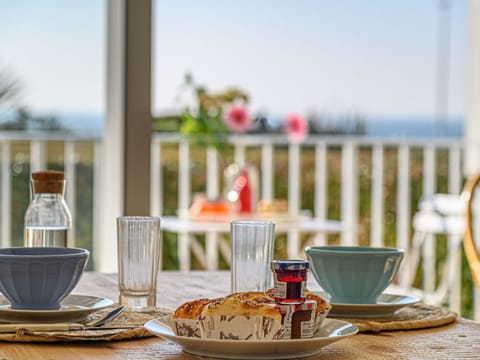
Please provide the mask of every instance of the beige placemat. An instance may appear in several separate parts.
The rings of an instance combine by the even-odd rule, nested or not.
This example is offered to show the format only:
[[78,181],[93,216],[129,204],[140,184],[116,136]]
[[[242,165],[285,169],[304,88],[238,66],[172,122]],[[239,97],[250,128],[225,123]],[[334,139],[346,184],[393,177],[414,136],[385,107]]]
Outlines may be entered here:
[[398,330],[407,330],[418,329],[442,326],[454,322],[458,315],[448,309],[419,303],[401,308],[391,316],[383,318],[366,319],[362,318],[348,318],[334,317],[346,321],[353,323],[358,327],[360,332],[374,332]]
[[[139,328],[131,329],[124,329],[102,330],[102,326],[95,330],[64,331],[48,332],[42,332],[38,331],[34,332],[26,330],[19,330],[15,333],[0,333],[0,341],[21,342],[53,342],[96,341],[110,341],[131,339],[149,337],[153,335],[142,327],[148,321],[166,314],[162,309],[151,313],[138,313],[125,311],[113,320],[107,323],[104,327],[127,326],[139,326]],[[91,315],[87,320],[92,320],[100,317],[104,315],[115,308],[118,304],[108,307]]]
[[[95,341],[114,341],[148,337],[154,336],[143,328],[144,323],[165,314],[164,309],[149,313],[138,313],[125,311],[112,321],[105,325],[105,327],[126,326],[140,326],[139,328],[131,329],[102,330],[102,327],[97,330],[65,331],[61,332],[34,332],[26,330],[20,330],[15,333],[0,333],[0,341],[21,342],[56,342]],[[415,304],[401,309],[391,316],[383,318],[368,319],[350,318],[343,318],[335,317],[352,323],[358,326],[360,332],[376,332],[398,330],[407,330],[418,329],[442,326],[453,322],[457,319],[457,314],[445,308],[421,304]],[[103,309],[91,315],[87,320],[91,320],[102,316],[117,306],[117,305]]]

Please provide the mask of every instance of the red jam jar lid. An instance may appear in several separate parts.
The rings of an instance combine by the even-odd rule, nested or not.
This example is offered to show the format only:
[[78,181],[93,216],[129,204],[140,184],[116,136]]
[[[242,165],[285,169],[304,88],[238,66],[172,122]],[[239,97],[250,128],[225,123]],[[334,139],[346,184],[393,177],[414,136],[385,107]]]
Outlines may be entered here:
[[309,268],[309,261],[305,260],[274,260],[272,261],[271,262],[271,267],[272,271],[297,271],[308,270]]

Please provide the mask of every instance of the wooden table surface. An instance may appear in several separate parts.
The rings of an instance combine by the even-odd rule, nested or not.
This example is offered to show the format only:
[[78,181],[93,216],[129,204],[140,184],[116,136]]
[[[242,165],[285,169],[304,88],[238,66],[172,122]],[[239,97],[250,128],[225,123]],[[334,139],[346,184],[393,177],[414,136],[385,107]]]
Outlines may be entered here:
[[[324,348],[319,355],[307,359],[337,359],[368,360],[383,359],[480,359],[480,323],[460,318],[456,323],[443,327],[421,330],[385,332],[374,334],[361,333],[334,343]],[[168,343],[157,337],[143,339],[123,341],[46,344],[38,343],[0,343],[0,359],[145,359],[179,359],[197,360],[206,358],[183,353],[179,346]],[[196,272],[160,272],[158,280],[158,296],[157,305],[161,307],[174,308],[182,302],[193,298],[221,296],[227,293],[229,286],[229,272],[214,272],[198,271]],[[107,297],[117,300],[118,294],[116,276],[112,274],[85,273],[76,289],[72,293]]]

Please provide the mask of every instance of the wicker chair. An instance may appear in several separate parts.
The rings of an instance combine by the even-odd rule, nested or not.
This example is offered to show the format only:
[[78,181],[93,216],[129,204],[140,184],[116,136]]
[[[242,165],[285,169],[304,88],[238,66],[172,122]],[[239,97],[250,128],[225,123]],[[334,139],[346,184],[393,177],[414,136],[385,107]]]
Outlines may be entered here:
[[474,224],[475,226],[474,210],[475,196],[475,190],[480,182],[480,173],[477,173],[468,179],[464,187],[464,190],[461,197],[466,201],[466,223],[465,234],[463,242],[465,253],[472,275],[474,283],[479,290],[480,288],[480,255],[475,240],[475,231]]

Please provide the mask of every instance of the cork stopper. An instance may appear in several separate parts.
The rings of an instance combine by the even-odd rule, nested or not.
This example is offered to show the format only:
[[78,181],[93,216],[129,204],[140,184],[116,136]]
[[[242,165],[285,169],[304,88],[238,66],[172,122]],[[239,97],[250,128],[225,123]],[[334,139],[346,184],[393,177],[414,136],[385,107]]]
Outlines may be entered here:
[[50,170],[45,170],[47,171],[43,171],[32,173],[32,187],[33,193],[55,193],[64,194],[64,185],[65,181],[63,172]]

